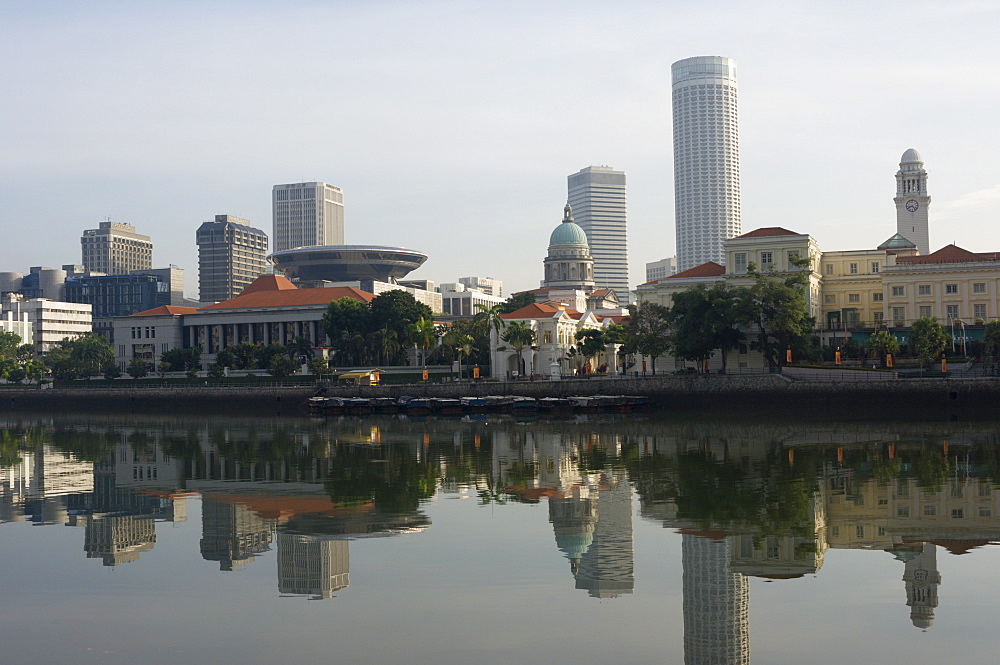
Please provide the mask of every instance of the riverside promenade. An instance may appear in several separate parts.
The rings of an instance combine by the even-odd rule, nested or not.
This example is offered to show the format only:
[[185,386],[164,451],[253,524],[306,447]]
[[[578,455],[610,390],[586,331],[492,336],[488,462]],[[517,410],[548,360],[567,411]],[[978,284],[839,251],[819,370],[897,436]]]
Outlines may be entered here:
[[[804,380],[776,374],[742,375],[701,374],[500,382],[397,384],[365,387],[325,386],[326,395],[370,397],[495,395],[514,394],[535,397],[606,394],[649,396],[655,412],[688,416],[702,415],[828,417],[852,419],[911,418],[920,420],[1000,418],[1000,380],[993,378],[952,378],[898,379],[892,374],[860,380],[832,373],[829,380]],[[250,414],[262,416],[298,416],[305,413],[304,404],[317,390],[317,386],[136,386],[124,382],[121,387],[26,389],[6,389],[0,392],[0,413],[33,412],[96,412],[178,414]]]

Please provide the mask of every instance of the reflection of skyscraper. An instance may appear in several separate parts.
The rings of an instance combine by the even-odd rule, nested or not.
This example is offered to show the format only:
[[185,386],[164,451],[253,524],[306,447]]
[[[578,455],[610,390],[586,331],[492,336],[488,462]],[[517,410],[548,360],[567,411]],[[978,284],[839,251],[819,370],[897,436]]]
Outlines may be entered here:
[[205,497],[202,504],[202,525],[203,535],[200,545],[203,559],[220,562],[220,569],[228,571],[252,561],[256,555],[269,550],[274,524],[273,520],[262,518],[246,506]]
[[349,560],[348,541],[343,539],[332,539],[328,537],[297,535],[279,532],[277,537],[279,590],[283,594],[308,595],[315,599],[323,599],[332,597],[334,592],[349,585]]
[[716,541],[685,533],[682,538],[684,637],[685,665],[749,665],[749,586],[745,575],[729,571],[730,545],[728,540]]
[[597,494],[597,521],[594,527],[592,542],[582,555],[576,577],[576,588],[587,590],[591,596],[602,598],[611,597],[634,592],[634,564],[631,487],[623,472],[608,472],[611,476],[607,482],[607,487]]
[[141,553],[153,549],[156,540],[155,521],[151,516],[123,515],[88,516],[85,532],[85,550],[88,558],[101,558],[104,566],[112,566],[137,560]]
[[937,569],[936,556],[936,546],[932,543],[924,543],[919,553],[905,559],[905,566],[903,579],[905,583],[907,599],[907,605],[911,608],[910,619],[915,627],[925,629],[932,625],[934,618],[934,610],[938,604],[938,587],[941,581],[941,576]]

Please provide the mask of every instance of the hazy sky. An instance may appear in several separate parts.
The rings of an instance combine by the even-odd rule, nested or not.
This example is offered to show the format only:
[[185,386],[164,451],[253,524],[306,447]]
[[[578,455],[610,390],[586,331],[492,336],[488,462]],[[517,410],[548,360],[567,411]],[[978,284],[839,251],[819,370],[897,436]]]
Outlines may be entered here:
[[929,173],[931,249],[953,242],[974,251],[1000,251],[1000,171],[993,163],[1000,151],[999,2],[931,2],[423,2],[19,2],[0,0],[0,170],[0,272],[80,262],[80,233],[106,218],[131,223],[154,241],[154,267],[176,264],[187,270],[188,295],[197,295],[196,227],[220,212],[244,217],[271,235],[271,185],[320,179],[345,189],[345,242],[398,245],[426,252],[431,258],[412,276],[447,282],[471,274],[504,279],[505,292],[538,286],[550,231],[561,221],[567,175],[589,165],[609,165],[628,173],[630,282],[644,282],[644,263],[675,254],[669,64],[693,55],[724,55],[738,60],[743,230],[775,225],[815,236],[823,250],[871,248],[895,233],[894,178],[900,156],[910,146],[922,152]]

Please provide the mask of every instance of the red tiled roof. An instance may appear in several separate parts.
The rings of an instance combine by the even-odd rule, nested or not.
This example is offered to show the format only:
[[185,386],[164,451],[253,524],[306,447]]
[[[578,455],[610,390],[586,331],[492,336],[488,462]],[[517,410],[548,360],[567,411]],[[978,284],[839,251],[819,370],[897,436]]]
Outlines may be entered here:
[[707,277],[720,276],[725,274],[725,269],[722,265],[710,261],[681,272],[675,273],[666,279],[696,277]]
[[923,264],[956,263],[988,261],[995,261],[1000,259],[1000,252],[975,253],[964,249],[952,243],[940,249],[927,255],[905,256],[897,256],[896,264]]
[[252,284],[245,291],[235,298],[201,308],[197,311],[232,309],[262,308],[273,307],[288,307],[327,304],[334,300],[346,297],[368,303],[376,296],[352,287],[339,287],[300,289],[296,288],[264,291],[259,290],[251,291]]
[[262,291],[294,290],[298,289],[292,282],[282,275],[262,275],[244,289],[239,295],[244,295]]
[[556,307],[548,304],[542,304],[534,303],[521,308],[512,312],[499,315],[503,319],[507,319],[514,320],[519,319],[548,318],[560,310]]
[[768,237],[792,235],[801,235],[799,234],[780,227],[763,227],[736,237],[737,238],[745,238]]
[[180,306],[163,305],[155,308],[134,314],[131,316],[152,316],[169,315],[173,316],[193,313],[197,311],[197,308]]
[[594,291],[587,296],[590,297],[602,297],[607,295],[611,293],[611,289],[600,289]]

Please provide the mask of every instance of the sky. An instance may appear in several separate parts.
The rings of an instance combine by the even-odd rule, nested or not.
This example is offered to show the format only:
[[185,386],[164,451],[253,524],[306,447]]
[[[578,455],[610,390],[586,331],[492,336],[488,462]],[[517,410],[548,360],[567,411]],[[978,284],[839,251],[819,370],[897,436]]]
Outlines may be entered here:
[[80,234],[107,219],[131,224],[154,241],[154,267],[184,267],[187,295],[197,296],[196,228],[218,214],[238,215],[271,234],[271,187],[284,182],[324,181],[344,188],[346,243],[404,246],[430,255],[411,277],[450,283],[470,274],[502,279],[505,293],[539,286],[549,235],[562,218],[568,175],[590,165],[608,165],[627,173],[630,283],[645,282],[644,264],[675,255],[670,64],[691,55],[723,55],[738,63],[743,231],[775,225],[814,236],[823,250],[872,248],[895,233],[894,176],[906,148],[917,148],[929,173],[931,249],[953,242],[972,251],[1000,251],[1000,171],[993,163],[1000,151],[999,2],[963,2],[641,2],[309,1],[290,3],[174,0],[168,3],[0,1],[0,272],[81,262]]

